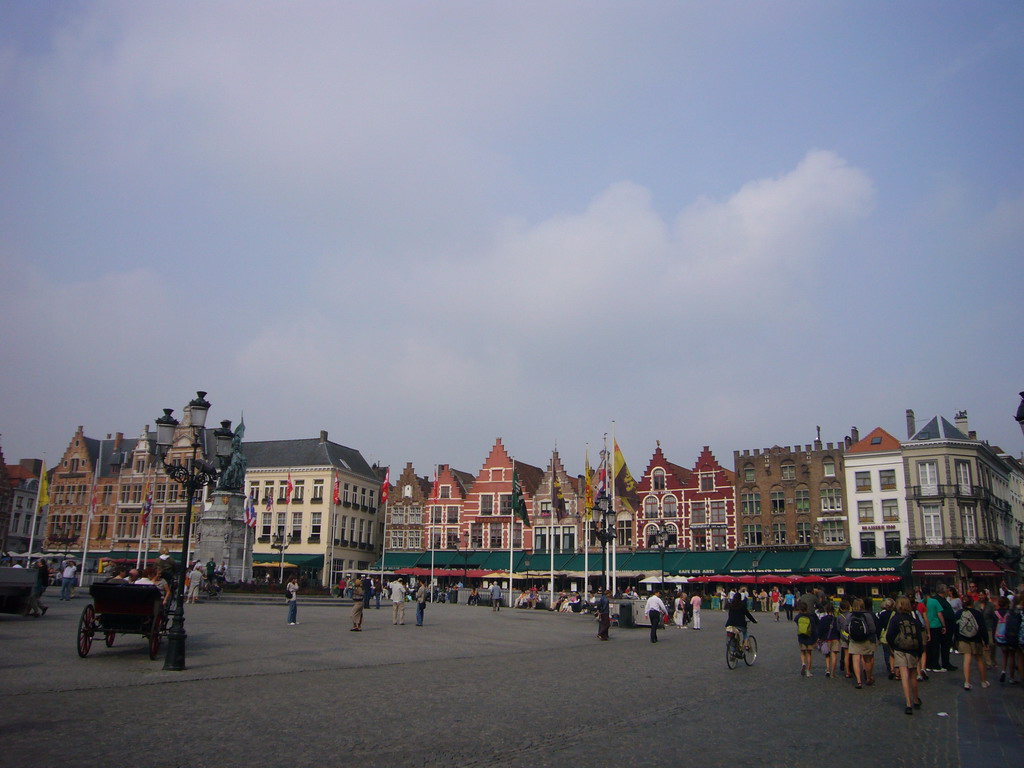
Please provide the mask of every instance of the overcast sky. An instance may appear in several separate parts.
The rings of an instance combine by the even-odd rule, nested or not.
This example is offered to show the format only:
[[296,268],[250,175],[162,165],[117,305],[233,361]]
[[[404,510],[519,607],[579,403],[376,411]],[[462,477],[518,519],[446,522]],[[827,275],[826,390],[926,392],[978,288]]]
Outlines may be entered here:
[[1024,444],[1013,416],[1024,381],[1021,286],[1024,269],[1024,5],[1005,2],[467,2],[92,2],[0,3],[0,313],[5,339],[0,381],[0,444],[8,461],[45,454],[52,465],[81,423],[89,436],[136,435],[168,406],[179,411],[198,389],[209,390],[213,419],[245,417],[248,440],[314,437],[323,429],[372,460],[431,473],[438,462],[476,473],[499,435],[517,459],[544,467],[556,442],[570,472],[581,472],[587,442],[593,458],[612,425],[634,474],[641,473],[659,439],[670,461],[691,467],[705,444],[729,467],[733,450],[811,442],[819,425],[826,442],[879,426],[904,439],[907,407],[921,419],[966,409],[978,435],[1017,455]]

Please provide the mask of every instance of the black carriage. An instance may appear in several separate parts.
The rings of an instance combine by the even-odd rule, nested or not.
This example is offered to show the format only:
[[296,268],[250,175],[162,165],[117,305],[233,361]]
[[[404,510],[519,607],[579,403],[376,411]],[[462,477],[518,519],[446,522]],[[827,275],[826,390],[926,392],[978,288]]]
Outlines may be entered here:
[[85,607],[80,618],[78,630],[78,655],[84,658],[90,652],[94,634],[104,634],[106,647],[113,647],[117,633],[142,635],[147,638],[150,658],[155,659],[158,654],[162,637],[166,632],[166,614],[161,590],[153,585],[139,585],[115,583],[101,583],[90,586],[90,592],[93,602]]

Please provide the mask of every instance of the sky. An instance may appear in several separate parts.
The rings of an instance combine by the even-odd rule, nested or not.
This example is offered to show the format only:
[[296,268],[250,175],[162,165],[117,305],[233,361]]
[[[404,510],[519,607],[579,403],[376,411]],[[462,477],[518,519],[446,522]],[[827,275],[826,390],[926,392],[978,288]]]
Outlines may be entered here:
[[881,427],[904,439],[906,408],[921,420],[965,409],[977,435],[1019,456],[1024,440],[1013,418],[1023,386],[1021,280],[1024,246],[1024,5],[986,2],[410,2],[81,2],[0,4],[0,307],[6,354],[0,373],[0,445],[8,462],[32,456],[58,460],[80,424],[89,436],[137,435],[169,406],[179,413],[197,389],[209,392],[212,420],[245,418],[247,441],[317,437],[321,430],[373,461],[430,475],[438,462],[476,473],[498,436],[517,460],[545,467],[555,447],[573,474],[614,435],[636,476],[660,442],[669,461],[691,467],[705,444],[730,468],[733,451],[826,440]]

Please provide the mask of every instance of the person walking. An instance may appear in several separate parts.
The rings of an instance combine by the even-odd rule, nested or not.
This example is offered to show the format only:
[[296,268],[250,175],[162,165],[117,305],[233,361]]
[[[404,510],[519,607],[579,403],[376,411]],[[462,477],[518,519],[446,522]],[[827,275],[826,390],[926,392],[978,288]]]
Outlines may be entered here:
[[427,589],[425,580],[421,577],[418,581],[419,585],[416,592],[416,626],[423,626],[425,608],[427,596]]
[[41,599],[42,595],[49,585],[50,573],[49,567],[45,558],[40,558],[36,564],[36,578],[30,594],[29,605],[29,611],[33,617],[40,617],[46,613],[48,606],[42,604]]
[[361,625],[363,620],[364,602],[364,586],[363,579],[357,575],[352,579],[352,595],[353,603],[351,613],[352,627],[349,631],[361,631]]
[[922,704],[919,694],[917,670],[924,647],[922,626],[915,615],[916,612],[908,596],[900,596],[896,602],[895,612],[886,631],[886,642],[892,650],[894,667],[898,670],[905,700],[905,714],[912,715],[915,708],[920,709]]
[[955,622],[957,641],[957,648],[964,657],[963,668],[964,681],[963,688],[968,691],[972,689],[971,680],[971,668],[972,660],[976,660],[982,688],[989,688],[983,650],[988,641],[988,636],[983,615],[979,610],[974,607],[974,601],[970,594],[965,594],[961,599],[962,607],[956,616]]
[[805,602],[797,602],[798,615],[796,619],[797,637],[801,660],[801,676],[812,677],[813,653],[816,642],[816,626],[815,615],[809,611]]
[[695,592],[690,600],[692,615],[692,620],[691,629],[696,630],[701,630],[701,615],[702,599],[699,592]]
[[204,577],[203,569],[199,561],[196,562],[188,577],[188,588],[187,603],[197,603]]
[[490,587],[490,591],[492,606],[492,611],[499,611],[502,603],[502,590],[499,582],[495,581]]
[[393,625],[404,625],[405,621],[405,602],[407,591],[405,585],[397,575],[389,586],[390,597],[393,605]]
[[288,605],[288,624],[293,626],[298,624],[297,617],[297,594],[299,590],[298,575],[292,575],[286,586],[286,593]]
[[788,589],[784,598],[784,607],[787,614],[787,619],[792,622],[793,619],[793,613],[795,605],[795,595],[793,589]]
[[686,597],[684,592],[677,595],[674,601],[673,621],[677,628],[683,629],[686,617]]
[[850,639],[848,653],[853,658],[853,668],[857,689],[861,689],[864,684],[870,686],[874,684],[874,657],[877,645],[877,633],[873,614],[865,608],[863,599],[858,597],[853,600],[851,615],[847,624],[847,629]]
[[76,579],[77,567],[73,560],[69,559],[64,562],[62,573],[61,601],[70,601],[72,597]]
[[661,598],[661,590],[656,590],[648,599],[645,606],[645,611],[651,623],[651,634],[650,639],[651,643],[658,643],[657,632],[668,613],[667,609]]
[[780,607],[782,599],[782,596],[777,586],[772,588],[773,589],[770,595],[770,599],[771,609],[776,622],[780,622]]
[[597,591],[597,597],[595,603],[595,608],[597,613],[598,625],[598,631],[597,636],[599,640],[605,641],[609,640],[610,616],[610,606],[606,591],[603,587],[599,587]]
[[[930,672],[942,672],[946,671],[941,661],[941,647],[944,636],[947,630],[941,604],[935,595],[929,595],[924,599],[926,614],[926,618],[929,629],[929,637],[926,652],[926,670]],[[939,585],[939,589],[944,589],[944,585]]]

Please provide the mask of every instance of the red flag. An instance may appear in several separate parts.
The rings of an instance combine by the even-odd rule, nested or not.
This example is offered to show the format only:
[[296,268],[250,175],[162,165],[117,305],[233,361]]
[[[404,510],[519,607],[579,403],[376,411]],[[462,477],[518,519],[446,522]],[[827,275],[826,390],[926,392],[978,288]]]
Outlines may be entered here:
[[386,470],[385,477],[382,483],[380,494],[381,503],[383,504],[387,502],[389,494],[390,476],[390,469],[389,466]]
[[435,501],[439,498],[439,481],[436,468],[435,471],[435,478],[433,486],[432,495],[432,500]]
[[333,488],[333,504],[336,505],[340,504],[340,480],[338,475],[336,474],[334,483]]
[[293,491],[293,485],[290,472],[289,471],[287,481],[285,498],[284,500],[284,504],[289,504]]

